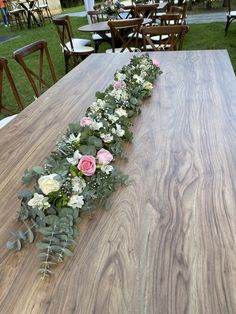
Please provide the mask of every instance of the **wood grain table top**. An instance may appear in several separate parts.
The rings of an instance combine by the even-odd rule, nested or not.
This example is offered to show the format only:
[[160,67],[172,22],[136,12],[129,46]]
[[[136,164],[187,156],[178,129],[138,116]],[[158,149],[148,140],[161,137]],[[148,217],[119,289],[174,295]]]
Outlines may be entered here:
[[[89,24],[79,27],[78,30],[82,32],[95,32],[97,33],[102,32],[106,32],[110,30],[110,28],[107,23],[107,21],[101,21],[103,22],[92,23],[94,24]],[[148,24],[152,22],[152,19],[146,18],[144,18],[143,21],[142,25],[144,25]]]
[[81,231],[73,256],[57,267],[54,277],[42,282],[37,272],[38,262],[36,245],[28,245],[20,252],[9,252],[5,247],[10,231],[19,229],[14,217],[19,205],[16,193],[22,189],[21,177],[25,169],[41,163],[54,147],[56,140],[64,133],[68,124],[82,117],[95,98],[95,92],[104,90],[113,80],[114,72],[128,62],[132,54],[93,54],[63,78],[22,112],[8,125],[0,131],[0,314],[51,314],[56,313],[107,314],[219,314],[236,313],[236,111],[236,85],[234,73],[226,50],[215,51],[159,52],[149,54],[159,61],[163,74],[155,83],[152,97],[145,101],[140,115],[134,119],[134,139],[132,144],[125,147],[129,160],[118,163],[129,176],[132,184],[117,191],[112,198],[113,207],[110,211],[99,210],[92,220],[83,222],[80,227]]

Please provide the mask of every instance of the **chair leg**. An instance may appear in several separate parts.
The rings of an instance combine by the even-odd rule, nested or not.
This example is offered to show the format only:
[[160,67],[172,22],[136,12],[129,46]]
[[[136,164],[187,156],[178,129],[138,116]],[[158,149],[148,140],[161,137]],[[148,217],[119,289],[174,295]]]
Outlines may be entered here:
[[227,20],[225,28],[225,36],[227,36],[228,29],[230,24],[230,19],[231,18],[227,17]]

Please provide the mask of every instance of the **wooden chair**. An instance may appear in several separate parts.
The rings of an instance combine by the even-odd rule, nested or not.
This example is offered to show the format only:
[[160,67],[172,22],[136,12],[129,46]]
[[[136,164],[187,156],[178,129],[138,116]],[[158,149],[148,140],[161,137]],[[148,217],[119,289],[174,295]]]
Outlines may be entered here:
[[184,2],[182,6],[176,6],[174,5],[170,6],[170,8],[168,13],[171,14],[179,14],[181,19],[181,24],[186,24],[187,10],[188,3],[186,2]]
[[[48,82],[48,80],[43,79],[43,66],[44,56],[46,57],[46,61],[47,61],[53,82],[53,85],[56,81],[56,77],[54,69],[49,52],[46,41],[41,40],[26,46],[17,50],[13,52],[13,57],[22,67],[35,93],[36,97],[39,97],[43,92],[42,86],[43,87],[45,87],[49,88],[52,84]],[[34,72],[36,71],[31,70],[29,66],[25,63],[25,57],[38,52],[39,52],[39,66],[38,71]]]
[[42,1],[41,5],[39,2],[39,9],[43,12],[41,13],[45,12],[45,14],[43,14],[44,19],[45,18],[48,18],[50,22],[52,21],[52,17],[51,12],[49,7],[48,2],[47,0],[42,0]]
[[27,15],[26,11],[22,8],[20,7],[19,2],[18,0],[14,0],[10,1],[7,1],[7,7],[9,14],[9,20],[11,27],[11,29],[12,31],[15,25],[17,29],[22,29],[26,23],[27,21]]
[[[104,42],[109,42],[107,43],[111,44],[111,33],[107,32],[106,35],[107,36],[102,37],[101,35],[97,33],[93,33],[92,36],[92,40],[93,38],[95,52],[98,52],[99,46]],[[104,20],[106,18],[101,10],[96,10],[94,11],[88,11],[87,14],[89,17],[91,24],[97,23]]]
[[225,36],[227,36],[227,33],[230,25],[236,18],[236,11],[231,11],[231,0],[229,0],[227,1],[228,9],[228,10],[226,14],[227,20],[225,28]]
[[183,21],[180,14],[171,14],[167,13],[167,14],[161,16],[160,19],[160,25],[162,26],[179,25],[183,24]]
[[[138,36],[143,20],[142,18],[133,18],[135,19],[119,20],[114,20],[108,21],[108,24],[110,28],[112,37],[112,49],[107,50],[106,52],[110,53],[111,52],[124,52],[125,50],[130,52],[134,51],[139,47],[138,42]],[[131,47],[131,45],[134,41],[134,47]],[[115,47],[120,46],[120,49]]]
[[136,18],[147,18],[152,19],[152,22],[155,22],[156,20],[156,16],[157,12],[158,4],[136,4],[138,5],[134,6],[134,13]]
[[22,111],[24,109],[22,104],[17,90],[13,79],[9,68],[7,59],[4,57],[0,57],[0,112],[4,112],[11,115],[16,113],[9,109],[4,105],[3,104],[2,100],[3,84],[3,80],[4,74],[5,74],[8,81],[13,94],[17,104],[19,112],[20,111]]
[[91,41],[89,40],[84,39],[74,38],[71,25],[70,23],[69,16],[63,16],[61,17],[53,18],[53,23],[55,24],[60,40],[62,49],[63,49],[65,64],[65,69],[66,73],[68,72],[69,68],[69,62],[71,59],[73,66],[75,66],[79,63],[80,59],[83,59],[89,55],[94,52],[94,48],[90,47],[87,46],[91,44]]
[[[150,51],[181,50],[182,48],[184,37],[185,35],[188,31],[188,26],[184,25],[172,25],[170,26],[147,26],[142,29],[143,43],[143,51]],[[158,36],[159,36],[159,41],[155,42],[152,38]]]

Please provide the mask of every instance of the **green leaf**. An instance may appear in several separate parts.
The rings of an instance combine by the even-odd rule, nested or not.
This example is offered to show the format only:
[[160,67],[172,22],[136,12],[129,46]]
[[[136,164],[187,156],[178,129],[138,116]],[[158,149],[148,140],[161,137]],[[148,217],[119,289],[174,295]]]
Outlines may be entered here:
[[48,217],[47,215],[44,219],[45,223],[49,225],[54,225],[59,221],[59,217],[58,217],[55,215],[49,215]]
[[89,155],[96,156],[96,150],[95,146],[91,145],[81,145],[80,148],[80,152],[84,155]]
[[43,167],[39,166],[36,166],[32,168],[32,170],[33,174],[40,175],[44,172],[44,171]]
[[16,248],[17,250],[21,250],[21,246],[22,248],[21,243],[21,242],[18,238],[16,241]]
[[22,178],[22,182],[26,185],[29,185],[31,182],[33,178],[32,174],[30,173],[28,169],[26,169]]
[[66,248],[64,248],[63,251],[66,256],[73,256],[74,255],[73,252]]
[[23,190],[19,192],[18,195],[18,199],[23,200],[27,200],[31,199],[33,195],[30,191],[26,190]]
[[10,250],[15,249],[15,243],[17,242],[13,241],[15,242],[8,240],[6,244],[6,248]]
[[32,243],[34,240],[34,235],[31,229],[28,229],[27,234],[28,239],[29,243]]
[[47,243],[37,243],[36,245],[38,249],[43,249],[41,250],[48,249],[50,248],[50,245]]
[[103,143],[101,139],[95,136],[90,136],[88,139],[88,144],[95,146],[98,150],[99,149],[103,147]]

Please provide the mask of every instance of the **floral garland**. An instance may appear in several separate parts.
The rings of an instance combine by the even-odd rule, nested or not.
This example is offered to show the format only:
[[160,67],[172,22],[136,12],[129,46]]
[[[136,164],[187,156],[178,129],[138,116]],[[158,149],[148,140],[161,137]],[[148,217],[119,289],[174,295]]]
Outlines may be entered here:
[[154,80],[161,72],[157,61],[151,59],[147,54],[133,57],[130,63],[114,74],[114,82],[103,92],[96,92],[96,101],[87,109],[86,114],[79,122],[69,125],[67,132],[57,144],[56,149],[46,160],[44,167],[38,166],[33,167],[31,171],[26,170],[22,179],[24,184],[29,185],[33,180],[36,184],[33,193],[27,189],[19,193],[21,207],[17,219],[25,224],[26,230],[13,233],[16,238],[7,242],[7,248],[20,250],[24,241],[34,242],[35,232],[43,235],[42,240],[38,243],[40,263],[39,271],[43,278],[52,274],[52,268],[64,259],[64,256],[72,256],[71,246],[76,244],[75,238],[78,233],[78,225],[82,211],[91,214],[93,210],[99,207],[109,208],[108,198],[120,185],[128,184],[128,177],[121,172],[113,163],[115,157],[124,158],[122,149],[125,142],[131,142],[132,134],[129,129],[131,125],[130,118],[140,112],[141,99],[151,95]]

